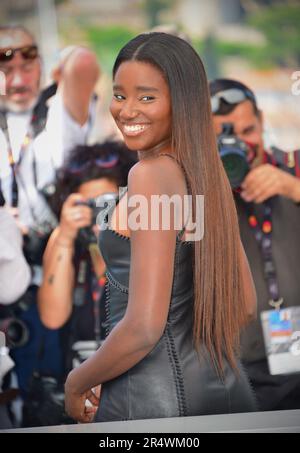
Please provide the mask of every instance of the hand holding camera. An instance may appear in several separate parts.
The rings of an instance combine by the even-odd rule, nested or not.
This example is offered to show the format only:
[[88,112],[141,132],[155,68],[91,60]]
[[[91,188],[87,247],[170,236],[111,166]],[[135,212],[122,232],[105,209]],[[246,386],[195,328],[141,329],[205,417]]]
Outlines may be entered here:
[[64,204],[62,210],[59,229],[60,231],[60,238],[64,240],[67,244],[72,245],[76,238],[80,229],[90,226],[92,222],[92,209],[87,205],[86,201],[82,195],[78,194],[71,194],[67,199]]
[[241,186],[242,189],[241,196],[246,202],[262,203],[273,196],[280,195],[288,198],[292,198],[294,187],[294,177],[288,173],[270,164],[264,164],[252,170],[246,177]]

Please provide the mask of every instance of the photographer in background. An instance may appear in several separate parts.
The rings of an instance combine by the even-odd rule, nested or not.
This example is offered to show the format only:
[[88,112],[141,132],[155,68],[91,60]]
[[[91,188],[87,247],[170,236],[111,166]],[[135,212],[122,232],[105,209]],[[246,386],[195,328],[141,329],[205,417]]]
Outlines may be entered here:
[[300,218],[300,151],[287,153],[275,148],[265,150],[263,136],[263,113],[258,109],[254,93],[242,83],[227,79],[218,79],[210,83],[211,102],[215,129],[218,138],[220,154],[233,189],[239,218],[241,237],[250,265],[256,287],[258,302],[258,318],[246,330],[242,339],[242,350],[244,362],[258,398],[260,410],[300,409],[300,356],[292,353],[293,342],[300,327],[300,281],[299,277],[300,257],[300,242],[299,238]]
[[41,276],[38,267],[41,263],[42,251],[38,248],[44,248],[49,234],[58,223],[47,202],[43,188],[55,180],[56,170],[61,166],[69,151],[77,145],[85,144],[92,127],[95,105],[94,90],[99,74],[99,67],[94,54],[87,49],[74,46],[62,54],[60,62],[53,72],[54,84],[41,91],[42,61],[36,41],[29,31],[21,26],[1,26],[0,31],[0,70],[6,75],[6,95],[0,97],[0,146],[2,151],[0,157],[0,176],[3,194],[7,205],[12,207],[25,235],[25,248],[34,271],[33,281],[39,284]]
[[11,304],[21,297],[25,292],[30,283],[31,276],[29,266],[26,261],[23,254],[23,239],[20,231],[13,217],[4,206],[4,199],[0,188],[0,305],[7,305]]
[[[9,344],[12,340],[17,340],[18,334],[24,327],[19,321],[11,317],[9,306],[25,293],[31,278],[30,269],[23,255],[22,247],[23,243],[22,235],[17,226],[15,220],[7,210],[3,207],[5,203],[0,186],[0,333]],[[7,404],[11,402],[16,395],[14,391],[9,389],[2,391],[2,380],[13,367],[14,363],[8,354],[8,349],[0,342],[0,429],[8,428],[12,427],[7,410]]]
[[42,258],[48,238],[57,224],[57,219],[49,205],[49,198],[57,170],[74,146],[86,144],[93,125],[95,106],[94,90],[99,74],[99,68],[96,57],[90,50],[80,47],[74,47],[64,54],[54,72],[54,83],[42,90],[42,60],[36,40],[28,30],[21,26],[8,26],[0,26],[0,70],[6,75],[6,94],[0,97],[0,177],[3,194],[6,204],[15,217],[24,236],[24,252],[32,272],[31,284],[23,298],[15,308],[15,316],[25,322],[30,332],[28,343],[13,349],[11,353],[16,365],[16,371],[22,396],[27,399],[31,379],[34,371],[55,375],[61,372],[58,332],[49,331],[41,324],[36,305],[38,288],[42,279]]
[[55,329],[65,326],[62,331],[66,374],[85,359],[97,349],[105,335],[105,316],[104,307],[105,299],[104,286],[106,281],[105,272],[105,265],[97,244],[97,232],[96,218],[101,209],[97,207],[96,199],[102,198],[104,208],[106,203],[115,202],[120,187],[126,186],[128,172],[135,162],[135,158],[122,143],[108,142],[91,146],[80,146],[75,148],[59,174],[56,194],[59,206],[62,205],[59,225],[51,235],[44,257],[44,277],[38,296],[39,311],[42,321],[48,328]]

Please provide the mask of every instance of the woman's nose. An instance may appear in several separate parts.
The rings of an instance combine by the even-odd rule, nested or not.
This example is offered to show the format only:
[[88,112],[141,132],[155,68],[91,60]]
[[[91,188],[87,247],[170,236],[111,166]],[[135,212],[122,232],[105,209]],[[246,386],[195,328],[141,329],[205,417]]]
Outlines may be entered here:
[[127,120],[134,119],[138,114],[138,112],[137,107],[135,102],[125,102],[122,106],[122,108],[120,112],[120,117],[125,120]]

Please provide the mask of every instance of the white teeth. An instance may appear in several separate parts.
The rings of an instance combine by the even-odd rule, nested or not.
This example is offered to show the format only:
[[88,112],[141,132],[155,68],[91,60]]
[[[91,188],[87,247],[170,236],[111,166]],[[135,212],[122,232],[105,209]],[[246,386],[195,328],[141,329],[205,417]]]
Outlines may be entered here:
[[124,128],[125,132],[134,132],[141,131],[145,129],[145,126],[143,125],[124,125]]

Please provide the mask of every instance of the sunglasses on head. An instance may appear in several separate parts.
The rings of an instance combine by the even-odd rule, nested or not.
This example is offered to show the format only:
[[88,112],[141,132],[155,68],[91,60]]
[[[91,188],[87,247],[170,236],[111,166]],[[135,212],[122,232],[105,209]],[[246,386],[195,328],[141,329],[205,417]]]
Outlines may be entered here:
[[105,157],[101,158],[95,158],[85,162],[81,163],[75,162],[71,163],[67,169],[67,172],[72,174],[77,175],[81,173],[87,169],[87,168],[95,165],[97,167],[103,169],[109,169],[114,167],[118,164],[119,160],[119,156],[116,154],[112,153]]
[[0,49],[0,62],[7,62],[11,61],[14,57],[16,52],[20,52],[24,60],[32,60],[38,57],[38,47],[35,45],[31,45],[29,46],[25,46],[17,48],[10,48]]
[[233,88],[221,91],[212,96],[211,97],[211,103],[212,113],[218,112],[222,100],[229,104],[238,104],[248,99],[252,101],[256,104],[256,100],[253,94],[250,90],[244,90],[237,88]]

